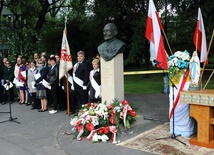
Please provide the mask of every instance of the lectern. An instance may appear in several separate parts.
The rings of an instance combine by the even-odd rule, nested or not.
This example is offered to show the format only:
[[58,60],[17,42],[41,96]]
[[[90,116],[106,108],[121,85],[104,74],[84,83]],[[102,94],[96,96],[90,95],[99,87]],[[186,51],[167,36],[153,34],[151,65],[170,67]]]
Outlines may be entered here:
[[192,144],[206,147],[210,148],[214,148],[214,90],[210,89],[201,89],[203,90],[194,91],[190,90],[186,91],[181,91],[180,94],[180,102],[190,104],[190,116],[194,118],[197,122],[197,135],[191,139],[189,140],[190,144]]

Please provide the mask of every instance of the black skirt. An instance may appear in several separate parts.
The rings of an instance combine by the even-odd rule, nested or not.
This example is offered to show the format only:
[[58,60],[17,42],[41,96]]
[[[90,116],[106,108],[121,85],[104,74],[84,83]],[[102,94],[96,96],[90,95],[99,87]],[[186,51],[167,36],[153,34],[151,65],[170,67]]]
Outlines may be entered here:
[[36,95],[37,99],[47,99],[47,93],[46,89],[41,89],[43,90],[37,90],[37,91]]

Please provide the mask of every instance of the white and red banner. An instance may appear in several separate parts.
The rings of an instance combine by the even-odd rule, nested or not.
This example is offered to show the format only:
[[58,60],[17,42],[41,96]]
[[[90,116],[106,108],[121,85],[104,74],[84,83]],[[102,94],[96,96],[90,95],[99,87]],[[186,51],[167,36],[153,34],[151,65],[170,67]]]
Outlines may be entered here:
[[201,10],[202,9],[198,8],[198,15],[196,28],[194,34],[193,40],[194,44],[199,52],[201,53],[200,56],[200,61],[201,63],[206,61],[207,55],[207,51],[206,36],[204,26]]
[[161,29],[163,29],[162,25],[154,4],[153,0],[150,0],[149,2],[148,15],[147,19],[145,36],[150,42],[150,54],[151,52],[150,59],[152,61],[156,60],[154,61],[158,62],[157,67],[160,68],[164,69],[168,69],[167,61],[168,63],[167,56],[165,50],[163,39],[161,33]]
[[170,128],[170,134],[180,135],[184,137],[189,137],[195,133],[195,122],[193,118],[191,117],[190,116],[190,108],[189,104],[188,104],[181,102],[180,97],[180,91],[187,91],[189,88],[190,82],[188,79],[189,71],[187,70],[185,74],[180,77],[180,80],[178,84],[176,84],[177,89],[171,86],[170,89],[169,99],[170,103],[169,110]]
[[66,27],[63,32],[62,44],[61,49],[60,59],[59,72],[59,79],[61,79],[67,72],[73,68],[72,57],[70,53],[70,50],[69,45],[67,40],[66,29]]

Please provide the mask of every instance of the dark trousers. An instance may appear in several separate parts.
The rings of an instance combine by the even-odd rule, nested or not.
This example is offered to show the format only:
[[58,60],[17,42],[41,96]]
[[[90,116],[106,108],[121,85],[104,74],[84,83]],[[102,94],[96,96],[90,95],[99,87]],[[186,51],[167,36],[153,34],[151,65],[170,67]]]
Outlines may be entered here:
[[58,102],[58,109],[61,110],[65,110],[67,106],[67,98],[65,98],[64,90],[60,87],[62,86],[58,86],[57,94]]
[[3,86],[1,84],[0,86],[0,102],[1,104],[4,100],[4,95],[5,91],[4,93],[5,90]]
[[77,105],[78,109],[81,108],[82,105],[87,103],[88,101],[88,94],[87,90],[84,90],[80,88],[81,89],[76,88],[78,89],[75,89],[75,94],[77,102]]
[[51,106],[53,105],[53,100],[51,92],[51,90],[47,89],[47,95],[48,105]]
[[36,91],[35,93],[31,93],[32,97],[31,95],[30,101],[31,103],[33,108],[40,108],[41,106],[40,99],[37,99],[36,96]]
[[58,106],[58,96],[57,98],[58,89],[57,91],[58,86],[55,84],[53,85],[51,85],[51,90],[50,91],[53,103],[53,109],[56,110],[57,110]]

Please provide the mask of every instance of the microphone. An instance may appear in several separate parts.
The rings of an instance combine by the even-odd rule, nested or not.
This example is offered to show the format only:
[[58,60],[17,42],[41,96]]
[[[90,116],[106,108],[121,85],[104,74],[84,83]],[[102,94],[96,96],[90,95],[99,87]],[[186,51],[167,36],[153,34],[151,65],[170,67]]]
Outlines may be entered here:
[[153,63],[160,64],[162,63],[154,59],[153,62]]

